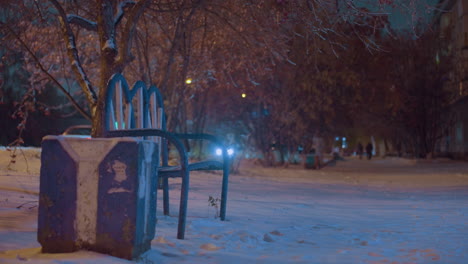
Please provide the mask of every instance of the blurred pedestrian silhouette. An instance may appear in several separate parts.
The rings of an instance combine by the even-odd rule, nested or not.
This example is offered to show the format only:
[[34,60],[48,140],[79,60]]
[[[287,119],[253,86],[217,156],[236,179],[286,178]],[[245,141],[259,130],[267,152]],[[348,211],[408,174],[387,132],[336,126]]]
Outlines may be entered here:
[[372,157],[373,146],[372,143],[369,142],[366,147],[366,151],[368,160],[370,160]]

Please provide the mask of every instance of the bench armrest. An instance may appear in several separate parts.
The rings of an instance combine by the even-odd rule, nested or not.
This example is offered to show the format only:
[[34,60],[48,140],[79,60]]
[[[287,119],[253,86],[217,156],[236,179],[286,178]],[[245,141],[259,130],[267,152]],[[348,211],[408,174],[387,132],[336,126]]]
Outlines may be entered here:
[[184,146],[180,140],[172,133],[163,130],[157,129],[123,129],[121,130],[110,130],[105,132],[104,135],[106,137],[150,137],[155,136],[164,138],[174,145],[179,153],[181,161],[181,169],[186,171],[188,168],[188,161],[187,152]]
[[224,164],[228,164],[229,160],[229,156],[227,152],[227,148],[219,138],[215,136],[210,134],[200,133],[189,134],[183,133],[174,133],[173,135],[179,139],[183,139],[202,140],[208,140],[222,148],[222,152],[223,162]]
[[188,159],[187,152],[183,143],[179,140],[182,139],[209,140],[222,147],[223,166],[223,170],[226,174],[229,169],[229,157],[227,151],[227,149],[218,138],[212,135],[208,134],[181,134],[171,133],[163,130],[157,129],[123,129],[121,130],[112,130],[105,132],[105,137],[149,137],[154,136],[161,137],[166,139],[175,146],[180,156],[181,162],[181,169],[184,171],[189,171]]
[[174,133],[174,137],[175,136],[180,139],[184,139],[203,140],[207,140],[212,142],[223,147],[224,147],[223,143],[222,142],[219,138],[215,136],[210,134],[200,133],[189,134],[183,133]]

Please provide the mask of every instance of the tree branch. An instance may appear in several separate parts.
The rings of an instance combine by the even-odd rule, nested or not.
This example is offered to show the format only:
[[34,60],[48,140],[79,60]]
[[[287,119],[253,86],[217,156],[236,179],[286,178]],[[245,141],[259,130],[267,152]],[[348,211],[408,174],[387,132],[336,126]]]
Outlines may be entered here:
[[54,77],[45,69],[43,65],[34,53],[29,47],[20,37],[8,24],[4,24],[3,22],[0,22],[3,25],[10,31],[26,50],[34,60],[37,64],[43,73],[45,73],[52,82],[56,84],[59,89],[64,93],[67,98],[72,104],[86,119],[91,120],[91,116],[84,110],[67,90],[62,86],[58,80]]
[[121,68],[125,64],[129,57],[132,44],[132,40],[134,35],[136,26],[141,15],[151,2],[151,0],[141,0],[135,5],[134,5],[130,11],[129,15],[122,34],[121,41],[122,44],[120,48],[119,56],[117,60],[117,65]]
[[59,13],[58,17],[63,33],[63,37],[65,42],[67,46],[67,53],[71,62],[71,66],[74,73],[90,105],[92,113],[94,113],[95,106],[97,102],[97,96],[92,85],[85,72],[80,61],[78,51],[76,47],[74,35],[69,23],[68,24],[67,16],[63,8],[57,0],[49,0],[55,7]]
[[71,24],[75,24],[80,26],[88,30],[93,31],[97,31],[97,23],[86,19],[80,16],[75,15],[71,14],[69,14],[65,17],[67,17],[67,22]]
[[136,2],[134,1],[124,1],[118,5],[118,9],[116,14],[115,15],[115,20],[114,25],[116,26],[120,23],[122,19],[125,14],[124,9],[132,7],[136,5]]

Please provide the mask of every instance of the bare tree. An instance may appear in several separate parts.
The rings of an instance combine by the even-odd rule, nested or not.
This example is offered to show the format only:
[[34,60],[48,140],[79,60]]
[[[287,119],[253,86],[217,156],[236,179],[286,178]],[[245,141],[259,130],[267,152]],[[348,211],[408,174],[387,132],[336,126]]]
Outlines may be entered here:
[[[14,37],[18,46],[28,53],[27,61],[33,65],[37,65],[45,77],[49,78],[67,97],[82,115],[92,120],[92,136],[99,137],[103,131],[104,98],[108,79],[115,73],[123,73],[131,80],[143,79],[147,82],[156,83],[166,97],[169,126],[174,129],[187,130],[185,119],[197,119],[201,131],[209,119],[222,118],[229,114],[225,111],[216,111],[220,103],[230,104],[228,94],[238,94],[242,92],[255,95],[267,95],[267,93],[258,93],[259,88],[271,85],[273,80],[277,80],[274,69],[301,73],[284,76],[286,80],[300,76],[304,84],[313,79],[328,90],[337,84],[323,86],[324,71],[303,70],[313,68],[318,55],[325,52],[330,56],[339,57],[339,51],[343,51],[347,35],[351,34],[358,37],[368,50],[375,51],[380,48],[374,37],[376,30],[382,26],[381,19],[388,1],[364,8],[351,1],[319,0],[289,1],[260,1],[184,0],[168,1],[164,0],[114,1],[109,0],[87,1],[40,0],[36,1],[8,1],[4,9],[20,14],[14,23],[1,21],[2,32]],[[289,95],[287,91],[294,83],[282,80],[282,85],[272,85],[286,91],[268,99],[280,100]],[[87,103],[83,105],[73,93],[73,86],[79,86]],[[287,131],[291,130],[291,117],[280,112]],[[190,86],[183,82],[189,77],[194,80]],[[344,22],[348,28],[341,27]],[[372,19],[355,19],[359,17]]]

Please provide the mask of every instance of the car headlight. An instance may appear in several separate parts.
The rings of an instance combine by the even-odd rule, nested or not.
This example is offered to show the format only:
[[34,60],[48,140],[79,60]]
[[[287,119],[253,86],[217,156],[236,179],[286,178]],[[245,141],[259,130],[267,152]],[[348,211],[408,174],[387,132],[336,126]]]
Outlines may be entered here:
[[[233,156],[234,154],[234,149],[232,148],[228,148],[227,151],[228,156]],[[221,148],[217,148],[215,151],[216,155],[218,156],[222,156],[222,150]]]

